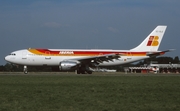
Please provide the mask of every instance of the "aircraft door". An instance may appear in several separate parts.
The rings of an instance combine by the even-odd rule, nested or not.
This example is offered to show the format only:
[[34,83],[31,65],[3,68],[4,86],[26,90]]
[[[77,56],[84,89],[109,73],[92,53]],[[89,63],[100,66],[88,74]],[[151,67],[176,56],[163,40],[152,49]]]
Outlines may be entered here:
[[127,52],[126,54],[127,56],[127,60],[126,58],[127,61],[132,59],[132,55],[131,52]]
[[50,60],[51,58],[50,53],[51,52],[47,51],[45,53],[45,60]]
[[24,51],[22,53],[22,59],[27,59],[27,53],[28,52]]

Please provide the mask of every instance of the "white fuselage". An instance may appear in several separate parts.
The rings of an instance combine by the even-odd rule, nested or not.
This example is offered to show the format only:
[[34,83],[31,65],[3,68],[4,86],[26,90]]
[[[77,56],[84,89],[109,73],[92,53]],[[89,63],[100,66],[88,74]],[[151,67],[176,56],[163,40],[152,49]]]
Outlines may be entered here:
[[[66,60],[70,60],[74,59],[74,60],[86,57],[90,57],[89,55],[85,56],[86,55],[79,55],[75,56],[71,55],[72,56],[67,56],[67,54],[61,54],[60,56],[51,54],[46,55],[42,54],[36,54],[31,52],[27,49],[23,49],[25,50],[21,50],[13,52],[9,55],[5,57],[5,60],[15,64],[31,66],[41,66],[45,65],[50,66],[58,66],[60,62]],[[134,52],[129,52],[126,50],[90,50],[91,52],[93,51],[99,53],[100,56],[103,53],[101,52],[115,53],[113,52],[121,53],[125,53],[121,57],[117,59],[113,59],[112,61],[104,61],[98,65],[101,66],[105,66],[118,65],[132,62],[137,61],[143,59],[149,58],[149,56],[144,55],[140,55],[136,56],[132,54],[130,54]],[[79,50],[78,51],[89,52],[89,50],[88,50]],[[62,49],[55,49],[59,51]],[[73,51],[75,51],[74,50],[70,50]],[[75,50],[76,51],[78,50]]]

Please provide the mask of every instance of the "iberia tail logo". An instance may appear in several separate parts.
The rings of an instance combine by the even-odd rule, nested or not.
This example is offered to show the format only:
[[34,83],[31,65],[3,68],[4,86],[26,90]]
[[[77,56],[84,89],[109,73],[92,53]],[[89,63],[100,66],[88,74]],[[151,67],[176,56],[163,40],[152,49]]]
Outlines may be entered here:
[[158,36],[150,36],[148,41],[147,46],[158,46],[159,44],[159,40],[158,42],[159,38]]

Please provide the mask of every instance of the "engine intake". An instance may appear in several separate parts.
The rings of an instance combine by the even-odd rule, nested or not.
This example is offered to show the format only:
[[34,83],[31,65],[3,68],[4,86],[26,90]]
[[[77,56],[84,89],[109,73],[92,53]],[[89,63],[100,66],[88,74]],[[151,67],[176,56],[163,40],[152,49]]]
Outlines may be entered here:
[[77,67],[78,63],[73,61],[63,61],[59,63],[59,69],[62,70],[66,71],[75,69]]

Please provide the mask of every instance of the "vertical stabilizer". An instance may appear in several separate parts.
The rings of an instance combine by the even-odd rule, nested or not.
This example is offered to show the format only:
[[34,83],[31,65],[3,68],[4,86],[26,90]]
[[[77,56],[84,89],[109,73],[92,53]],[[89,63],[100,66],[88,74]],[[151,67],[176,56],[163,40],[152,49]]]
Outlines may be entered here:
[[146,38],[141,44],[136,47],[130,50],[135,51],[157,51],[159,47],[164,34],[167,27],[168,26],[157,26]]

